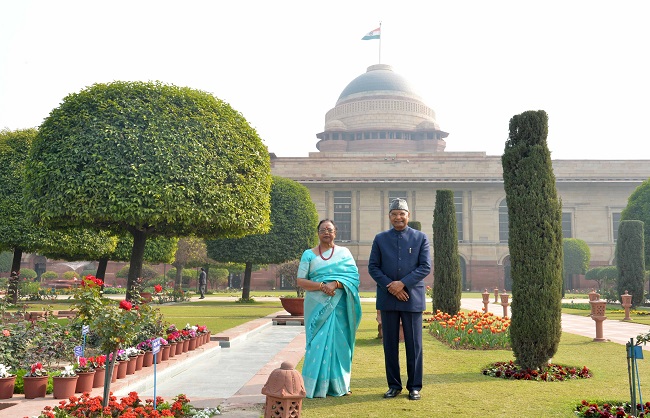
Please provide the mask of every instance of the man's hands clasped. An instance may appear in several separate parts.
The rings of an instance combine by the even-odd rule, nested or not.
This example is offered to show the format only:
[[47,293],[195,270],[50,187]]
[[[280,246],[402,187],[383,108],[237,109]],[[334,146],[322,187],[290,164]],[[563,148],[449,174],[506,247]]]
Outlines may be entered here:
[[404,285],[401,281],[393,281],[387,286],[387,290],[400,301],[409,301],[409,296]]

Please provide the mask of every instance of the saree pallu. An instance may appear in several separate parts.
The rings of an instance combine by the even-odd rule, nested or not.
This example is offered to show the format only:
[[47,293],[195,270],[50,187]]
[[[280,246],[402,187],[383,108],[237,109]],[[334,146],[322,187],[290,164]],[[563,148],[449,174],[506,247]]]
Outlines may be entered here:
[[[330,259],[324,260],[310,250],[304,251],[297,276],[317,282],[330,282],[336,280],[343,285],[343,289],[337,289],[334,296],[329,296],[319,290],[306,292],[304,303],[306,342],[306,350],[302,373],[306,391],[308,398],[346,395],[350,390],[351,367],[356,338],[356,334],[361,318],[361,309],[358,291],[359,277],[357,266],[348,248],[336,246],[335,252]],[[331,253],[325,252],[324,257]]]

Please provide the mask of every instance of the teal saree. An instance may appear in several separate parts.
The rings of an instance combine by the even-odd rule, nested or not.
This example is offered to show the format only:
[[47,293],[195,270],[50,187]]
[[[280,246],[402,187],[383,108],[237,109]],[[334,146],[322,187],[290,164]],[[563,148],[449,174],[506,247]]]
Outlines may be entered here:
[[346,395],[350,390],[351,367],[356,338],[356,332],[361,320],[361,309],[358,291],[359,283],[359,275],[355,260],[347,248],[335,245],[333,254],[329,251],[323,254],[327,261],[309,249],[302,254],[297,277],[319,282],[330,282],[336,280],[343,285],[343,289],[337,289],[334,296],[329,296],[320,291],[306,291],[304,303],[306,342],[306,350],[302,372],[305,387],[308,398]]

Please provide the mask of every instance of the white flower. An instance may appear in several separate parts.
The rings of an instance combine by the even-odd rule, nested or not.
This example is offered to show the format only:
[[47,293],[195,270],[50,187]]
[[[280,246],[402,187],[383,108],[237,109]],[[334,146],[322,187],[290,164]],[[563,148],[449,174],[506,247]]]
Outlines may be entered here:
[[60,374],[61,377],[72,377],[76,376],[76,373],[74,371],[74,367],[71,365],[67,365],[63,371]]
[[11,366],[5,366],[4,364],[0,364],[0,378],[5,378],[13,376],[9,371],[11,368]]

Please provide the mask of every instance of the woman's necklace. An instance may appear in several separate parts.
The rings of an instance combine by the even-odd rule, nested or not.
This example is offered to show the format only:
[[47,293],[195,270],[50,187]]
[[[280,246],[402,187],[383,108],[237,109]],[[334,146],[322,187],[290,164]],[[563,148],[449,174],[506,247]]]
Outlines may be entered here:
[[319,249],[319,254],[321,258],[325,261],[326,261],[332,258],[333,254],[334,254],[334,250],[335,246],[332,247],[332,251],[329,257],[325,258],[322,253],[320,243],[318,247]]

